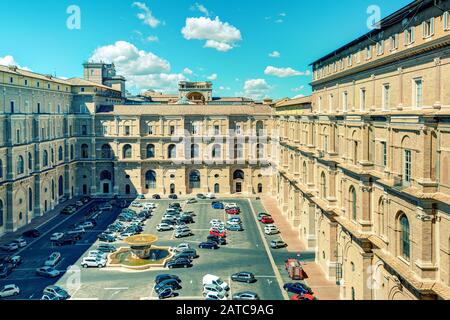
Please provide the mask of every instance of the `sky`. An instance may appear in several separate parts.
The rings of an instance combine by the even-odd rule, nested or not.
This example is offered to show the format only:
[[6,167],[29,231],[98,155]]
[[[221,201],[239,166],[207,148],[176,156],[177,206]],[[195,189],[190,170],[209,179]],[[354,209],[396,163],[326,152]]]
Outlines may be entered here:
[[312,92],[309,85],[312,79],[310,63],[369,31],[368,23],[379,16],[384,17],[407,5],[412,0],[324,0],[320,1],[290,0],[144,0],[137,1],[119,0],[36,0],[2,1],[2,12],[9,12],[0,19],[0,64],[14,64],[38,73],[51,74],[64,78],[83,77],[82,62],[90,61],[114,62],[119,73],[127,78],[127,89],[134,94],[150,89],[167,93],[175,93],[180,80],[213,82],[215,96],[244,96],[259,100],[268,97],[275,99],[308,95]]

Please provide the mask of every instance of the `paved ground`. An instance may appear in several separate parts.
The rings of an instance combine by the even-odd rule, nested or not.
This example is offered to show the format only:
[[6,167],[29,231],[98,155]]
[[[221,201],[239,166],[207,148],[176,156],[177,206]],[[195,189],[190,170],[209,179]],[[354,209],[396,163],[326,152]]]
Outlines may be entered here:
[[[47,233],[20,253],[24,260],[24,264],[7,278],[0,280],[0,286],[14,282],[23,290],[18,299],[33,299],[40,298],[42,291],[47,285],[55,283],[67,289],[74,299],[97,299],[104,300],[119,299],[123,300],[156,299],[153,289],[155,275],[169,271],[126,272],[104,269],[80,269],[80,262],[85,252],[97,248],[96,236],[117,218],[119,210],[103,214],[97,228],[89,233],[76,245],[55,249],[51,248],[49,238],[52,233],[65,230],[71,225],[83,219],[85,212],[90,208],[86,208],[78,214],[61,221],[54,219],[45,228]],[[194,261],[194,266],[189,269],[174,269],[169,272],[178,275],[183,281],[183,289],[179,291],[179,299],[201,299],[202,279],[206,273],[216,274],[231,285],[231,294],[248,290],[257,292],[263,300],[282,300],[288,296],[280,289],[282,281],[265,239],[257,222],[250,201],[241,199],[228,199],[227,202],[237,202],[242,210],[241,216],[245,232],[228,232],[228,244],[215,251],[197,249],[200,257]],[[209,220],[216,218],[226,220],[224,210],[215,210],[211,208],[211,200],[185,206],[185,210],[194,211],[196,223],[191,226],[194,236],[178,240],[173,238],[173,232],[157,233],[156,228],[171,200],[156,201],[159,205],[153,217],[147,221],[144,233],[155,233],[160,237],[156,245],[173,246],[186,241],[194,248],[209,235]],[[43,279],[34,275],[35,268],[41,266],[46,257],[53,251],[60,251],[64,258],[56,268],[62,271],[73,265],[61,278],[55,280]],[[249,271],[255,274],[258,280],[255,284],[230,283],[230,275],[239,271]],[[116,243],[118,247],[124,243]]]

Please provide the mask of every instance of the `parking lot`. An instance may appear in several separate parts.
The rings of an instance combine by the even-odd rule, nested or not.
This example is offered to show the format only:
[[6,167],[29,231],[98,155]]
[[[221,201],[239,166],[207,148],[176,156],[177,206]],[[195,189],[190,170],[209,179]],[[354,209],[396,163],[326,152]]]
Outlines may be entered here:
[[[265,236],[263,232],[264,228],[256,219],[257,213],[264,209],[258,200],[236,199],[228,199],[223,202],[235,202],[241,209],[241,217],[244,231],[227,231],[227,244],[222,246],[217,250],[199,249],[198,244],[205,241],[209,233],[211,219],[228,220],[224,210],[212,209],[211,200],[200,200],[196,203],[188,204],[183,200],[149,200],[141,201],[155,203],[159,206],[153,213],[153,217],[146,221],[143,234],[154,234],[158,236],[157,246],[176,246],[182,243],[187,243],[198,252],[199,257],[193,261],[193,267],[186,269],[158,269],[146,271],[135,271],[124,269],[107,268],[99,269],[93,268],[85,269],[81,268],[81,260],[88,251],[96,249],[98,245],[97,236],[115,221],[121,210],[116,207],[111,211],[102,213],[96,227],[86,233],[82,240],[73,245],[53,248],[49,240],[52,233],[61,231],[83,219],[85,212],[91,207],[102,203],[98,202],[91,203],[75,215],[67,217],[60,223],[49,229],[34,243],[24,249],[20,254],[25,262],[6,279],[0,279],[0,288],[7,284],[16,284],[21,288],[21,294],[13,299],[41,299],[42,291],[47,285],[56,284],[67,290],[73,299],[88,300],[92,299],[105,300],[154,300],[159,298],[153,289],[155,276],[164,273],[175,274],[181,278],[183,288],[177,292],[178,296],[172,299],[204,299],[202,295],[202,280],[204,275],[212,274],[220,277],[231,286],[230,297],[236,292],[251,291],[257,293],[262,300],[281,300],[288,297],[281,289],[284,282],[289,282],[284,266],[284,261],[293,255],[285,249],[270,249],[270,240],[280,238],[280,235]],[[174,231],[158,232],[156,229],[171,202],[179,202],[185,211],[193,211],[195,223],[189,225],[194,235],[180,239],[174,238]],[[54,251],[62,253],[62,259],[57,266],[58,270],[65,272],[61,277],[54,279],[41,278],[35,275],[35,269],[41,266],[47,257]],[[251,284],[231,282],[231,274],[247,270],[256,276],[257,281]],[[116,247],[127,246],[122,241],[113,242]],[[140,208],[132,208],[138,212]]]

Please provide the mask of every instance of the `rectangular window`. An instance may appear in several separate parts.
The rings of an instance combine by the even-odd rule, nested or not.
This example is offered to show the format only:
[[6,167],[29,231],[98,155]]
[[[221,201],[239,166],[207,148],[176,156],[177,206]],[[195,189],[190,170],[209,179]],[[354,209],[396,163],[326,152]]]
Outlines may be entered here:
[[85,135],[83,136],[87,135],[87,126],[86,125],[82,125],[82,135]]
[[39,89],[40,86],[40,82],[37,82],[36,85]]
[[377,54],[380,55],[384,54],[384,40],[382,40],[378,42],[377,45]]
[[241,124],[236,124],[236,134],[241,134]]
[[356,54],[355,52],[355,59],[356,63],[360,63],[361,62],[360,59],[360,53],[359,50]]
[[396,34],[392,36],[391,35],[390,42],[390,50],[393,51],[398,49],[398,44],[399,36],[400,35]]
[[414,42],[415,34],[415,28],[413,27],[409,27],[411,28],[406,29],[404,34],[405,38],[405,46],[407,46],[413,43]]
[[347,62],[349,67],[352,66],[352,55],[348,56],[347,61],[349,62]]
[[130,126],[125,126],[124,129],[124,134],[127,136],[131,135],[130,134]]
[[364,88],[360,90],[360,110],[363,111],[366,109],[366,91]]
[[450,11],[448,11],[444,13],[444,31],[450,30]]
[[102,128],[102,134],[104,135],[108,135],[108,126],[107,125],[103,125]]
[[347,92],[343,92],[343,109],[344,111],[348,111],[348,94]]
[[10,83],[13,84],[14,82],[14,78],[12,77],[10,77]]
[[48,89],[51,89],[51,84],[49,84],[47,85]]
[[389,110],[390,108],[390,88],[389,84],[385,84],[384,86],[383,84],[383,102],[382,106],[384,111]]
[[10,111],[12,114],[15,113],[15,103],[14,101],[10,101]]
[[383,141],[382,143],[381,141],[381,150],[382,154],[381,165],[384,167],[388,166],[387,165],[387,143]]
[[170,126],[169,131],[170,131],[170,135],[174,135],[176,133],[175,126]]
[[422,107],[423,101],[423,84],[422,79],[415,79],[414,82],[414,104],[416,108],[418,108]]
[[154,133],[154,127],[152,125],[148,125],[148,133],[149,135],[153,135]]
[[28,81],[26,78],[24,81],[24,85],[27,86],[28,86]]
[[41,107],[40,103],[37,103],[37,112],[38,114],[41,113]]
[[423,38],[427,38],[433,36],[434,34],[434,26],[435,24],[434,17],[430,19],[425,21],[422,23],[423,33]]
[[329,111],[332,112],[333,110],[333,101],[334,97],[333,94],[330,94],[329,97]]
[[319,96],[318,103],[319,112],[322,111],[322,97],[320,97]]
[[372,47],[370,46],[369,45],[366,49],[366,60],[368,60],[372,58]]
[[214,135],[220,135],[220,126],[216,125],[214,127]]
[[411,150],[404,150],[404,176],[403,180],[408,184],[411,182],[411,171],[412,165]]
[[81,92],[85,92],[85,88],[83,87],[81,87],[80,90]]
[[199,134],[199,129],[197,124],[193,123],[191,129],[192,129],[191,132],[192,135],[196,135]]

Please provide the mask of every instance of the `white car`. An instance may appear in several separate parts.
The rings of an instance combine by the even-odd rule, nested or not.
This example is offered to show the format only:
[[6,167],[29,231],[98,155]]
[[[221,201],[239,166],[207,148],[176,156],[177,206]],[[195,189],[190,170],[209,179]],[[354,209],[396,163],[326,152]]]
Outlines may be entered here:
[[146,203],[145,205],[144,203],[143,209],[146,210],[150,210],[158,208],[156,207],[158,206],[154,203]]
[[19,249],[19,247],[17,243],[11,242],[13,243],[6,244],[1,246],[1,248],[2,250],[10,252],[15,251]]
[[139,202],[135,201],[131,203],[131,207],[142,208],[143,206],[143,204]]
[[182,243],[180,244],[176,247],[173,248],[173,252],[174,251],[179,253],[192,248],[190,246],[188,243]]
[[53,267],[57,265],[61,258],[61,254],[58,252],[53,252],[47,259],[44,264],[46,266],[48,266]]
[[205,300],[228,300],[227,296],[226,295],[222,293],[214,292],[210,291],[212,292],[207,292],[205,296]]
[[229,293],[225,289],[218,285],[212,284],[207,284],[203,286],[203,296],[205,296],[210,292],[212,292],[226,296],[228,296]]
[[98,257],[92,257],[88,256],[90,257],[85,257],[82,259],[81,266],[85,268],[91,267],[102,268],[106,266],[107,261]]
[[93,229],[95,227],[93,223],[88,221],[85,222],[80,225],[80,226],[84,228],[85,229]]
[[174,229],[175,228],[171,225],[165,223],[162,223],[158,224],[156,228],[158,232],[165,231],[170,231]]
[[21,237],[22,238],[19,238],[13,241],[13,243],[15,243],[20,247],[18,248],[22,248],[26,246],[27,245],[27,241]]
[[210,224],[211,226],[215,224],[224,224],[222,223],[224,222],[219,219],[214,219],[210,221]]
[[229,285],[225,282],[219,277],[214,275],[208,274],[203,277],[203,286],[208,285],[214,285],[219,286],[223,289],[227,291],[230,289]]
[[241,225],[241,222],[236,220],[229,220],[228,222],[227,220],[227,225],[231,226],[236,225]]
[[204,196],[206,196],[206,198],[211,199],[215,199],[216,197],[214,193],[208,193]]
[[107,254],[98,250],[91,250],[93,251],[89,251],[88,256],[91,257],[98,257],[102,259],[106,259],[107,258]]
[[274,225],[266,225],[264,229],[265,234],[268,235],[272,235],[277,234],[279,233],[279,229]]
[[100,210],[105,211],[111,211],[113,208],[111,204],[107,203],[103,205],[100,208]]
[[20,294],[20,290],[18,286],[14,284],[9,284],[11,285],[5,285],[0,291],[0,298],[4,298],[18,295]]
[[238,207],[239,206],[235,203],[226,203],[225,205],[225,209],[234,208]]
[[52,241],[57,241],[62,238],[64,237],[64,233],[56,233],[52,234],[52,235],[50,239]]

